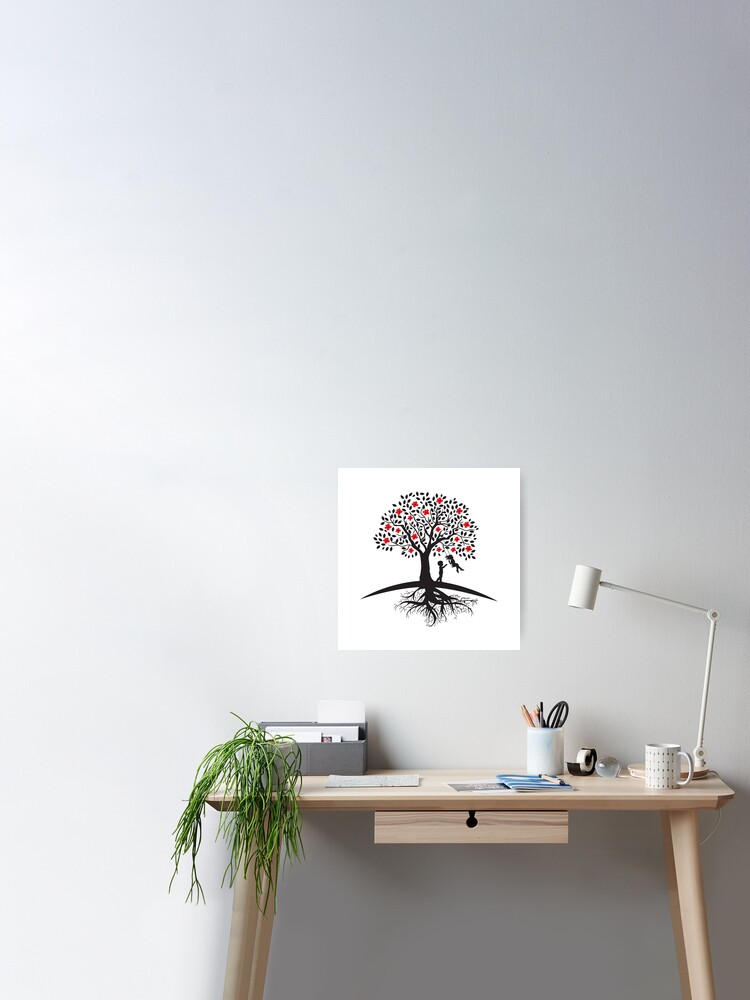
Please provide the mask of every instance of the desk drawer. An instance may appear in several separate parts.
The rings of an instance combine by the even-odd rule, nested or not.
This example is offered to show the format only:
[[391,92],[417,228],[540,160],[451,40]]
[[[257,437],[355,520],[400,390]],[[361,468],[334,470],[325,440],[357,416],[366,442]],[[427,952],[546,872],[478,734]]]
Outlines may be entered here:
[[564,811],[463,811],[375,812],[374,829],[374,843],[379,844],[457,844],[480,843],[496,844],[529,843],[568,843],[568,813]]

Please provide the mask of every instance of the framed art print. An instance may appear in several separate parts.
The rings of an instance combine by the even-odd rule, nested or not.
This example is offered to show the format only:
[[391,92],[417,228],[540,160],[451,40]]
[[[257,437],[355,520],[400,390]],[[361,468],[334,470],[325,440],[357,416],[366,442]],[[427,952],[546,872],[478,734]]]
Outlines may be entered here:
[[338,492],[338,648],[344,650],[397,650],[438,649],[516,650],[520,648],[520,470],[516,468],[436,469],[372,469],[339,469]]

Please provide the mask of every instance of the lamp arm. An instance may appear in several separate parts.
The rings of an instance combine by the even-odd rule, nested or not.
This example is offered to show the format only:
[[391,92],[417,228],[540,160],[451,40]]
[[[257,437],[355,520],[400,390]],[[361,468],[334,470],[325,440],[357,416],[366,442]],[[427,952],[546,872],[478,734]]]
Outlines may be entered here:
[[693,753],[696,766],[706,765],[705,752],[703,744],[706,712],[713,655],[716,628],[720,613],[715,609],[710,609],[707,613],[709,620],[709,634],[705,673],[696,746]]
[[639,595],[658,602],[676,606],[693,612],[711,616],[713,609],[702,608],[645,592],[631,588],[626,587],[602,580],[601,580],[599,586],[615,590]]
[[706,609],[608,582],[602,580],[599,585],[606,588],[640,595],[655,601],[682,608],[682,609],[706,615],[709,621],[709,633],[707,655],[696,745],[693,754],[696,767],[706,765],[705,750],[703,744],[706,712],[714,646],[716,627],[720,614],[716,609]]

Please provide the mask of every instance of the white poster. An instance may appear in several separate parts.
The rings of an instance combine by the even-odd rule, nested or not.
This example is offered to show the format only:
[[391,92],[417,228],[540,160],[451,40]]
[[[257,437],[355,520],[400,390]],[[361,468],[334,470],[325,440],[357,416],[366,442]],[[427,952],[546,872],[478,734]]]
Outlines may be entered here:
[[338,648],[344,650],[516,650],[520,648],[520,470],[516,468],[484,469],[372,469],[339,469],[338,500]]

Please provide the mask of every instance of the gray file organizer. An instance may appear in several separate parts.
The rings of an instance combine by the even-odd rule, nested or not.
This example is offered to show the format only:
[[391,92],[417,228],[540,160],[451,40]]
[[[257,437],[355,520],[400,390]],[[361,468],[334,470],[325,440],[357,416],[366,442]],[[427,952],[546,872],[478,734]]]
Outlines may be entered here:
[[[360,740],[335,743],[299,743],[302,758],[301,771],[303,776],[338,774],[343,775],[363,775],[367,770],[367,722],[359,725]],[[270,726],[315,726],[320,724],[310,722],[265,721],[260,724],[264,728]]]

